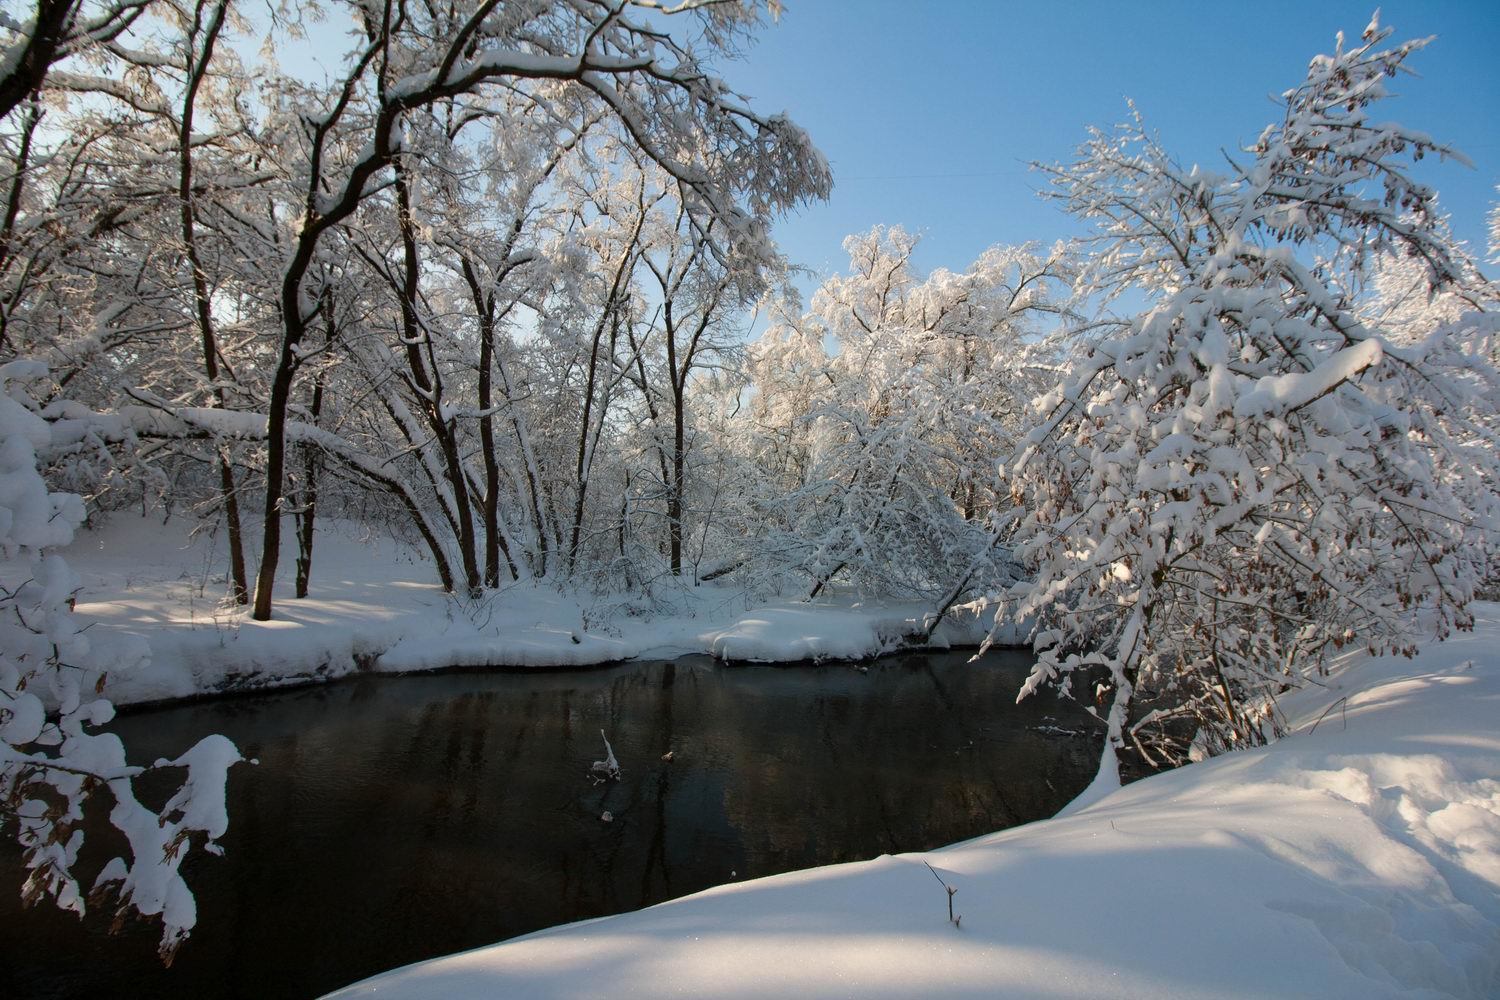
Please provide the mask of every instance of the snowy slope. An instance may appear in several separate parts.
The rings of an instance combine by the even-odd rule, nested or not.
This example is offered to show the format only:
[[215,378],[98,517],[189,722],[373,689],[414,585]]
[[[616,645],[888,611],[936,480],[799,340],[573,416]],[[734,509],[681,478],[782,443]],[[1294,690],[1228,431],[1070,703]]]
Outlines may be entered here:
[[[630,914],[556,928],[492,947],[397,970],[334,995],[399,1000],[481,997],[1267,997],[1500,997],[1500,605],[1483,605],[1477,632],[1431,648],[1412,661],[1346,656],[1328,689],[1303,692],[1286,706],[1296,733],[1267,749],[1232,754],[1138,782],[1068,816],[1017,828],[921,856],[903,855],[729,885]],[[956,888],[957,928],[948,922],[944,890],[922,864],[925,857]]]
[[[929,607],[917,602],[862,604],[833,593],[813,604],[791,600],[749,607],[741,593],[723,586],[663,587],[663,606],[644,610],[625,597],[567,596],[548,586],[514,585],[472,601],[442,593],[423,555],[389,539],[362,537],[352,526],[321,521],[308,599],[291,598],[296,543],[289,536],[280,563],[283,571],[273,621],[261,624],[224,601],[226,559],[212,535],[187,536],[187,521],[151,519],[121,514],[96,531],[83,531],[61,552],[84,583],[75,610],[94,623],[89,633],[95,645],[137,650],[144,641],[151,650],[146,666],[110,674],[104,693],[118,705],[335,679],[360,670],[399,672],[468,666],[558,667],[597,664],[635,657],[708,653],[724,659],[774,662],[871,656],[900,646]],[[957,609],[932,638],[938,648],[981,641],[993,616]]]

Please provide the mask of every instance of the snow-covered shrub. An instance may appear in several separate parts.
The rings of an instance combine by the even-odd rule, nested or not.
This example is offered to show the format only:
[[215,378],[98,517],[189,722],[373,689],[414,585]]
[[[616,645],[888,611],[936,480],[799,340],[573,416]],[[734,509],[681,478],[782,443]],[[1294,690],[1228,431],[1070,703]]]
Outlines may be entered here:
[[105,789],[113,802],[109,819],[130,844],[130,857],[110,860],[96,878],[92,895],[97,901],[114,892],[121,915],[131,911],[163,920],[162,956],[169,961],[196,921],[194,899],[178,868],[195,843],[212,852],[226,828],[225,785],[228,768],[241,759],[232,742],[219,735],[207,737],[174,761],[157,761],[152,768],[187,768],[187,777],[158,812],[139,802],[132,781],[147,768],[127,765],[124,747],[115,735],[98,730],[113,718],[113,706],[100,696],[110,675],[139,664],[145,650],[94,649],[70,608],[79,580],[53,548],[66,544],[83,518],[83,504],[76,495],[51,492],[37,470],[37,449],[48,446],[51,428],[28,405],[22,386],[46,374],[40,363],[14,361],[0,366],[0,594],[0,827],[19,842],[29,874],[21,892],[28,905],[49,897],[61,907],[82,914],[86,899],[75,868],[83,838],[81,823],[88,796]]
[[[1094,131],[1077,162],[1050,170],[1057,194],[1075,214],[1098,223],[1090,275],[1096,290],[1143,289],[1152,301],[1123,334],[1096,343],[1065,386],[1036,403],[1036,427],[1012,466],[1017,494],[1033,501],[1016,554],[1036,570],[1035,582],[1018,595],[1021,615],[1042,615],[1041,657],[1022,695],[1049,681],[1067,685],[1075,671],[1107,669],[1114,692],[1108,723],[1113,747],[1170,718],[1191,718],[1210,750],[1261,742],[1278,732],[1275,697],[1317,671],[1331,652],[1349,644],[1409,653],[1419,641],[1471,625],[1467,606],[1485,572],[1496,525],[1494,293],[1449,234],[1429,188],[1410,178],[1409,160],[1456,154],[1420,133],[1371,117],[1370,109],[1421,41],[1381,50],[1389,31],[1372,22],[1360,46],[1313,59],[1305,83],[1285,94],[1285,113],[1226,175],[1179,167],[1135,121],[1111,133]],[[1376,259],[1396,254],[1421,271],[1425,290],[1464,310],[1431,315],[1420,332],[1410,311],[1391,329],[1379,324],[1394,314],[1360,309]],[[1127,725],[1133,696],[1162,695],[1157,709]]]

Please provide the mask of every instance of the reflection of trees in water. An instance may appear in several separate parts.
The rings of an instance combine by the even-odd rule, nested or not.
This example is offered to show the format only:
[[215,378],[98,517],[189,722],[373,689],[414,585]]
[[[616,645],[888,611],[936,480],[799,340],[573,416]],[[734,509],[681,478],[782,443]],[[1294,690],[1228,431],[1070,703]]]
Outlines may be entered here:
[[[672,875],[666,849],[667,812],[666,803],[671,791],[671,775],[674,768],[659,756],[657,762],[666,766],[658,767],[650,791],[654,814],[649,841],[646,849],[641,884],[641,896],[644,900],[658,894],[670,896],[672,892]],[[665,663],[661,669],[660,678],[653,686],[659,694],[655,700],[656,715],[652,727],[663,755],[672,752],[673,720],[677,671],[675,663]]]
[[[721,667],[699,658],[578,673],[377,678],[254,699],[197,705],[121,718],[127,744],[147,760],[200,733],[225,732],[262,764],[231,773],[231,823],[224,856],[195,865],[188,878],[199,890],[202,921],[166,983],[155,959],[153,933],[108,938],[104,912],[81,926],[67,914],[14,914],[14,901],[0,900],[0,923],[12,928],[0,960],[81,954],[99,975],[95,991],[117,996],[231,996],[233,982],[254,982],[261,995],[304,996],[391,966],[568,921],[646,905],[738,877],[932,846],[1049,814],[1091,778],[1098,754],[1093,740],[1061,740],[1030,730],[1050,714],[1067,728],[1086,728],[1043,699],[1012,704],[1024,668],[964,668],[966,654],[872,664],[867,675],[848,668]],[[598,730],[606,730],[624,769],[622,781],[593,786],[587,767],[603,753]],[[15,974],[16,966],[0,971],[0,994]],[[11,859],[0,856],[0,874],[15,869]]]
[[[664,701],[657,717],[679,716],[711,723],[714,760],[695,758],[673,780],[676,794],[697,799],[692,808],[672,809],[659,792],[657,825],[678,813],[690,824],[708,824],[709,790],[746,861],[739,869],[741,877],[892,851],[916,850],[1050,814],[1086,783],[1092,765],[1090,741],[1059,741],[1030,729],[1061,707],[1042,703],[1013,706],[1019,672],[964,667],[965,654],[955,654],[954,661],[935,668],[923,658],[876,666],[870,676],[831,666],[816,674],[773,667],[763,671],[717,671]],[[652,851],[693,839],[691,832],[653,829]],[[677,855],[691,862],[695,845],[683,844],[683,851],[666,851],[663,868]]]
[[[591,892],[612,909],[643,905],[723,881],[733,871],[743,877],[894,851],[917,850],[1051,814],[1088,781],[1096,752],[1091,741],[1062,741],[1029,728],[1071,708],[1041,701],[1014,706],[1014,692],[1028,662],[1011,669],[965,667],[966,654],[953,654],[946,663],[923,657],[876,665],[868,676],[837,665],[815,671],[793,668],[719,668],[691,662],[644,667],[619,675],[562,711],[586,735],[603,722],[625,768],[624,780],[579,794],[578,810],[590,848],[570,870],[565,893],[570,902],[586,910]],[[559,748],[563,756],[582,760],[598,750],[588,741]],[[607,807],[616,821],[601,825],[596,818]],[[659,759],[669,749],[680,753],[672,764]]]
[[[880,667],[857,681],[879,686],[879,697],[841,691],[816,694],[805,717],[784,716],[758,728],[748,718],[734,728],[756,734],[752,743],[743,746],[724,806],[757,866],[751,875],[801,864],[810,855],[822,861],[849,860],[878,853],[921,849],[1040,816],[1050,796],[1043,779],[1060,749],[1055,743],[1029,747],[1025,739],[1009,741],[1011,749],[1026,752],[1024,760],[1007,759],[1006,790],[1002,788],[979,716],[999,725],[1018,714],[997,709],[992,702],[1005,696],[988,678],[972,674],[959,679],[957,697],[927,665],[914,670],[904,664]],[[739,708],[731,699],[721,707],[727,715]],[[804,726],[816,730],[810,740]],[[820,749],[810,756],[809,743]]]

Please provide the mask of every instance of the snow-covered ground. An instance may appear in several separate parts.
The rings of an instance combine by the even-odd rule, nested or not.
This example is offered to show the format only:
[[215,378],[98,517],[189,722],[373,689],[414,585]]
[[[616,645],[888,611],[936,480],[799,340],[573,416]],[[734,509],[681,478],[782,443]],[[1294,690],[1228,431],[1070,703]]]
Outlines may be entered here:
[[[482,997],[1195,997],[1497,997],[1500,988],[1500,605],[1482,605],[1477,631],[1431,647],[1413,660],[1345,656],[1326,688],[1300,692],[1287,703],[1295,734],[1268,748],[1232,754],[1134,783],[1078,811],[923,855],[892,856],[723,886],[634,913],[562,927],[382,975],[334,995],[399,1000],[461,1000]],[[927,861],[954,887],[958,926],[948,922],[946,892],[922,862]]]
[[[358,538],[349,525],[330,524],[319,532],[309,598],[293,599],[294,540],[288,539],[280,564],[287,579],[279,589],[274,622],[259,623],[225,602],[225,560],[220,542],[208,534],[187,537],[188,521],[116,515],[99,530],[82,530],[62,553],[84,584],[75,611],[95,623],[89,633],[94,643],[125,650],[149,642],[150,657],[144,666],[110,675],[104,694],[119,705],[338,678],[360,670],[402,672],[458,666],[563,666],[595,664],[642,656],[671,656],[705,652],[725,659],[771,661],[867,657],[899,647],[929,607],[920,603],[862,604],[836,594],[816,603],[787,601],[749,606],[734,588],[663,586],[659,605],[646,610],[622,598],[562,595],[555,588],[516,584],[473,601],[446,596],[420,552],[386,538]],[[978,643],[989,622],[960,609],[942,623],[932,641],[937,646]]]

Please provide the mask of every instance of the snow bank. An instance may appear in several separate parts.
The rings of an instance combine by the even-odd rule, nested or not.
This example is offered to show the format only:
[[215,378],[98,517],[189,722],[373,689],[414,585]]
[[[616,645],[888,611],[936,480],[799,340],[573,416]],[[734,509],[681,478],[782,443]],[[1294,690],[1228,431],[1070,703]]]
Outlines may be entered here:
[[[321,521],[309,597],[297,601],[284,581],[272,622],[256,622],[223,600],[225,558],[220,541],[207,533],[187,538],[184,522],[116,515],[101,530],[81,532],[64,554],[83,582],[76,611],[94,622],[89,635],[124,653],[150,647],[149,663],[109,675],[106,692],[116,705],[270,688],[333,679],[363,670],[394,673],[455,667],[582,667],[636,657],[708,653],[727,660],[768,662],[869,657],[911,645],[930,606],[918,602],[862,604],[834,595],[815,604],[788,600],[750,608],[734,589],[707,585],[672,594],[675,614],[633,615],[624,599],[570,599],[547,587],[515,585],[471,602],[442,593],[423,555],[388,539],[361,538],[352,527]],[[943,621],[929,642],[934,648],[979,644],[993,622],[994,611],[963,606]],[[291,574],[295,561],[294,540],[289,531],[281,565]]]
[[75,612],[93,622],[88,633],[95,644],[124,651],[150,645],[148,663],[107,676],[106,693],[116,705],[271,687],[345,676],[396,643],[417,622],[446,619],[448,599],[435,585],[421,581],[428,571],[390,541],[368,543],[332,531],[319,538],[311,597],[303,601],[288,599],[279,603],[276,622],[255,622],[223,600],[225,559],[216,539],[206,534],[187,537],[185,523],[118,515],[101,530],[80,532],[64,552],[82,581]]
[[[923,618],[931,606],[906,602],[850,607],[830,602],[815,604],[797,602],[756,608],[744,613],[727,627],[705,631],[698,640],[711,655],[729,661],[779,662],[831,659],[857,659],[923,644]],[[935,648],[980,644],[994,623],[995,610],[968,605],[954,608],[924,645]],[[1024,632],[1014,626],[997,635],[997,642],[1023,644]]]
[[456,667],[560,667],[596,665],[631,658],[631,647],[617,640],[590,635],[581,636],[564,628],[539,623],[520,635],[446,639],[435,642],[422,638],[403,639],[375,661],[375,668],[381,672],[400,673]]
[[[1271,747],[1222,757],[1132,784],[1070,815],[1006,831],[925,855],[901,855],[720,887],[638,912],[557,928],[491,947],[397,970],[333,995],[401,1000],[478,997],[775,997],[1476,997],[1500,996],[1500,720],[1500,605],[1483,605],[1477,632],[1432,648],[1412,661],[1347,656],[1328,689],[1301,693],[1286,706],[1295,734]],[[923,865],[925,859],[954,887],[959,926],[948,923],[946,894]]]

